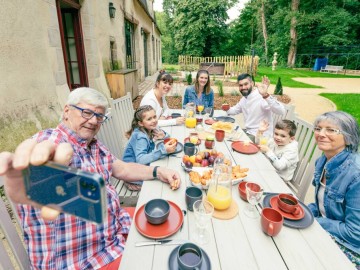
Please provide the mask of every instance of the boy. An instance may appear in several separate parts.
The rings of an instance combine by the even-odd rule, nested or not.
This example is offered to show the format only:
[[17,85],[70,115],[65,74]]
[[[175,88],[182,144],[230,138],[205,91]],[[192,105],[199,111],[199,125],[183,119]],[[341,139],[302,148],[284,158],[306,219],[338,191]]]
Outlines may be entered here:
[[[297,164],[299,160],[298,153],[298,144],[295,140],[296,126],[292,121],[284,119],[277,122],[275,126],[273,138],[270,138],[267,144],[259,144],[260,149],[269,159],[279,175],[285,182],[292,180]],[[269,123],[262,121],[257,132],[256,138],[261,142],[262,133],[267,130]]]

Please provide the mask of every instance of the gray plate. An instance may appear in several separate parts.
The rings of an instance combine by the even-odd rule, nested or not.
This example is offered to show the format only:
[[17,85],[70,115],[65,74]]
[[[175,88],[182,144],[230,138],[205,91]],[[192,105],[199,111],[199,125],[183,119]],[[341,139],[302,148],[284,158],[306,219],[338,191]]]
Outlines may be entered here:
[[[171,253],[169,257],[168,263],[169,267],[170,270],[177,270],[179,269],[177,259],[177,252],[179,248],[180,247],[176,247]],[[200,268],[202,270],[211,270],[211,262],[209,257],[206,252],[202,249],[203,255],[203,261]]]
[[[284,218],[284,225],[293,228],[299,229],[303,229],[309,227],[314,221],[314,219],[313,215],[311,211],[303,202],[299,201],[304,210],[305,214],[304,218],[303,218],[299,220],[292,220]],[[271,198],[278,195],[280,193],[271,193],[267,195],[266,195],[263,200],[263,207],[270,207],[271,209],[270,200]]]
[[[183,144],[179,142],[178,141],[175,152],[168,154],[171,155],[176,154],[182,152],[183,150]],[[164,142],[161,142],[156,145],[157,150],[159,148],[162,143],[163,146]]]
[[217,117],[213,117],[214,120],[218,121],[227,122],[234,123],[235,121],[235,119],[231,117],[225,116],[221,116]]

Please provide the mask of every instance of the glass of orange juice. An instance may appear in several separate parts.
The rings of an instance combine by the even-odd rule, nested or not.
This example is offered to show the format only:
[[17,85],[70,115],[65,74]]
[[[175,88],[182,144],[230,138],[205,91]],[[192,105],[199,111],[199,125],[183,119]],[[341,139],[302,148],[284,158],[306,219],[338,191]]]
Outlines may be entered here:
[[194,117],[187,117],[185,120],[185,126],[188,128],[195,128],[196,124],[196,118]]
[[267,145],[268,141],[268,137],[264,136],[262,136],[261,138],[260,136],[259,143],[261,145]]
[[196,145],[198,142],[198,136],[196,135],[190,135],[190,142]]
[[200,115],[204,109],[204,105],[203,104],[199,104],[197,107],[197,110],[199,111]]

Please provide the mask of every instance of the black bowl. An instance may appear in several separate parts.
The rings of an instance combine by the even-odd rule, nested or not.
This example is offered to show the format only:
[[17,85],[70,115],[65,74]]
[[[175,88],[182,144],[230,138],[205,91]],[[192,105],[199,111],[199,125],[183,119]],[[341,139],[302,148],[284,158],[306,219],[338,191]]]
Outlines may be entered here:
[[170,206],[168,202],[168,201],[161,199],[153,199],[146,203],[145,208],[144,206],[145,214],[145,215],[149,223],[156,225],[164,223],[167,219],[169,215],[170,211]]
[[172,113],[171,116],[172,118],[176,118],[181,117],[181,114],[179,113]]

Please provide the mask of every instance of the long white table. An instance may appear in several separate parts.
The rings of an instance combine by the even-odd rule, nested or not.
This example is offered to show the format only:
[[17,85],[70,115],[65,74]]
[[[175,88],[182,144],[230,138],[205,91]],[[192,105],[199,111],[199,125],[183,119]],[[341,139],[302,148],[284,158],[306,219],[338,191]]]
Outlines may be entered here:
[[[249,269],[355,269],[350,262],[329,236],[316,221],[309,227],[305,229],[295,229],[284,226],[279,234],[275,237],[269,237],[262,232],[260,219],[251,219],[242,212],[248,204],[240,199],[237,184],[233,188],[232,195],[239,208],[239,214],[230,220],[220,220],[213,217],[209,228],[211,239],[209,244],[201,246],[210,257],[212,268],[216,270]],[[168,269],[168,259],[171,251],[178,246],[170,245],[135,247],[135,242],[151,240],[139,234],[134,224],[132,224],[121,263],[120,269],[137,269],[141,270],[152,269],[156,270]],[[291,192],[287,185],[282,181],[270,163],[261,152],[253,155],[245,155],[232,151],[230,142],[224,140],[224,142],[215,142],[215,148],[219,151],[232,156],[234,163],[250,169],[246,180],[260,183],[266,192],[282,192],[287,193]],[[177,170],[181,174],[182,184],[178,190],[172,191],[169,186],[158,181],[145,181],[137,205],[137,209],[151,199],[162,198],[176,203],[182,209],[186,209],[185,198],[185,190],[187,186],[191,185],[188,174],[181,167],[182,153],[176,156],[172,156],[158,161],[151,165],[163,166]],[[191,240],[196,228],[194,213],[188,210],[184,220],[184,228],[173,235],[169,239]],[[194,130],[188,129],[182,125],[163,128],[181,142]],[[222,111],[216,111],[216,115],[222,115]],[[247,136],[243,133],[241,138],[246,140]],[[203,141],[199,149],[204,149]]]

